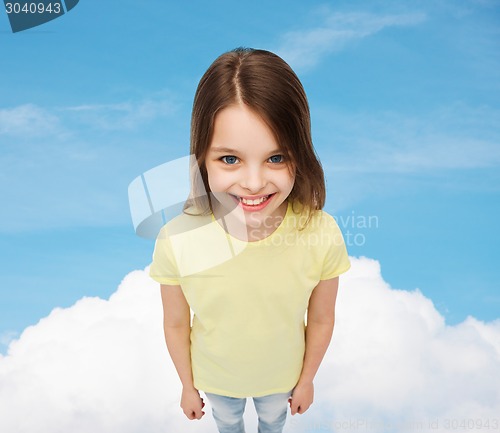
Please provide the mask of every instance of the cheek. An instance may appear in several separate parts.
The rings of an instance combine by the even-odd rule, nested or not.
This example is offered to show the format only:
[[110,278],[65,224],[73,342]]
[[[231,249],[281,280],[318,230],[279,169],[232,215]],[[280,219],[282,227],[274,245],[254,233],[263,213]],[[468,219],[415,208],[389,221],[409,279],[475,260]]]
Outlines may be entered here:
[[283,173],[280,180],[281,189],[285,192],[286,191],[290,192],[292,189],[295,182],[295,177],[294,173],[292,176],[289,172],[283,172]]
[[230,183],[230,177],[227,173],[222,170],[219,170],[215,167],[207,165],[207,173],[209,185],[212,192],[220,192],[226,190]]

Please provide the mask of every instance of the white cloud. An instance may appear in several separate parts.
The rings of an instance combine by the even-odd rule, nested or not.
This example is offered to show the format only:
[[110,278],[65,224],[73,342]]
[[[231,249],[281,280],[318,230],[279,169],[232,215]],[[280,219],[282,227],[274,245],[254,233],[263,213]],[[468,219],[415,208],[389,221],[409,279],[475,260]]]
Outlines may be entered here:
[[[311,115],[314,120],[314,142],[325,170],[328,187],[333,188],[336,212],[343,209],[349,211],[364,199],[377,197],[385,199],[432,186],[442,191],[457,193],[476,191],[481,194],[499,191],[498,170],[500,163],[500,111],[490,106],[478,106],[455,103],[443,107],[433,108],[421,113],[385,111],[351,111],[326,107],[316,107]],[[334,186],[342,184],[342,189]]]
[[[459,325],[448,327],[429,299],[417,290],[413,292],[394,290],[381,277],[379,262],[366,258],[352,258],[353,267],[341,280],[334,339],[317,376],[315,401],[308,414],[288,418],[286,432],[336,431],[403,432],[416,430],[414,423],[423,423],[419,431],[450,431],[444,427],[447,420],[492,420],[500,411],[500,320],[486,324],[471,317]],[[68,432],[191,432],[216,433],[207,404],[206,415],[201,421],[191,422],[185,419],[178,405],[180,384],[163,342],[159,288],[147,276],[147,270],[130,272],[110,299],[84,298],[69,308],[55,310],[36,325],[26,329],[17,341],[10,343],[8,355],[0,357],[0,431],[48,433]],[[247,419],[250,430],[255,427],[252,404],[248,403]],[[440,429],[429,429],[428,424],[438,421]],[[391,431],[387,425],[398,425]]]
[[162,341],[161,303],[157,286],[140,270],[127,276],[115,294],[108,301],[97,298],[83,298],[70,308],[53,310],[51,314],[23,332],[19,340],[10,344],[8,355],[0,358],[0,431],[54,433],[71,431],[76,433],[101,432],[138,432],[191,431],[183,427],[176,428],[182,419],[178,413],[179,383]]
[[[440,431],[444,431],[443,424],[447,418],[461,419],[494,418],[500,411],[500,378],[497,373],[500,366],[500,320],[486,324],[470,317],[457,326],[447,326],[429,299],[418,290],[411,292],[394,290],[381,278],[379,262],[363,258],[353,261],[353,269],[345,276],[339,300],[338,321],[335,338],[325,365],[321,372],[320,392],[324,393],[324,406],[330,408],[339,420],[353,418],[377,421],[403,422],[418,421],[426,425],[435,418],[439,418],[441,423]],[[328,370],[334,372],[335,378],[328,380]],[[372,431],[388,431],[381,428]]]
[[175,108],[171,101],[163,98],[150,98],[139,101],[127,102],[112,104],[90,104],[71,107],[64,109],[67,113],[73,116],[76,121],[81,122],[100,129],[109,130],[113,130],[132,129],[140,125],[151,121],[159,117],[169,116],[174,112]]
[[4,348],[7,348],[11,342],[19,337],[19,333],[16,331],[10,331],[8,330],[1,333],[0,334],[0,353],[4,352]]
[[53,114],[48,110],[33,104],[25,104],[12,108],[8,108],[0,109],[0,135],[6,135],[18,137],[27,137],[29,138],[58,133],[62,132],[62,129],[59,118]]
[[170,96],[155,96],[136,101],[131,101],[109,104],[92,104],[57,108],[43,107],[30,103],[10,108],[0,108],[0,134],[18,138],[35,138],[47,136],[57,136],[61,138],[68,138],[72,128],[76,130],[74,122],[106,131],[115,130],[132,129],[161,117],[169,116],[176,110]]
[[337,154],[334,171],[378,173],[411,173],[440,170],[486,168],[500,165],[499,131],[500,111],[488,106],[470,106],[460,103],[456,103],[440,108],[436,108],[418,116],[394,112],[356,113],[327,109],[317,111],[318,130],[326,132],[324,136],[317,134],[319,147],[323,141],[328,145],[332,140],[332,129],[335,142],[334,147],[349,149],[345,154]]
[[313,68],[325,56],[333,52],[342,50],[347,44],[374,34],[387,27],[416,25],[425,20],[425,14],[419,13],[388,15],[379,15],[367,13],[334,13],[327,11],[322,26],[298,31],[289,32],[283,35],[281,46],[275,51],[283,58],[296,70],[301,71]]
[[30,104],[0,109],[0,189],[2,200],[2,212],[0,216],[0,233],[30,231],[39,228],[57,228],[75,226],[126,224],[130,222],[126,200],[126,189],[129,182],[140,173],[140,167],[149,168],[167,159],[181,148],[188,151],[189,145],[186,141],[185,127],[179,125],[179,112],[173,114],[175,97],[165,91],[157,91],[138,99],[106,105],[90,105],[47,107]]

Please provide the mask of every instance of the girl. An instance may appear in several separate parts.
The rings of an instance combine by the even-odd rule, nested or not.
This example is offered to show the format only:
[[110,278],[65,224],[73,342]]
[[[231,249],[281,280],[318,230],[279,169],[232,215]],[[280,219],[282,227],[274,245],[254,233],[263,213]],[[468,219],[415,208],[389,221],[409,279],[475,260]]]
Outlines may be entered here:
[[183,386],[180,406],[189,419],[201,419],[205,402],[198,391],[203,391],[211,403],[213,415],[221,433],[244,433],[243,414],[247,397],[252,397],[258,414],[260,433],[282,433],[289,402],[292,415],[304,413],[313,402],[313,380],[331,339],[339,275],[349,269],[350,265],[342,235],[333,217],[322,211],[325,200],[324,174],[312,145],[309,108],[304,90],[297,76],[281,58],[268,51],[240,48],[219,56],[201,79],[194,100],[191,130],[191,152],[193,156],[192,191],[183,213],[162,227],[156,243],[150,274],[161,286],[166,344]]

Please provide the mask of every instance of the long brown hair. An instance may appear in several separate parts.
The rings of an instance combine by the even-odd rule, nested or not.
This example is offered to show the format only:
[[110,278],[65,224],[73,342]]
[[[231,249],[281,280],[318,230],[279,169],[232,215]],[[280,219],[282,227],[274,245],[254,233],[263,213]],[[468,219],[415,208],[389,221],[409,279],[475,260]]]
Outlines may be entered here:
[[[201,213],[213,212],[205,160],[211,142],[216,114],[221,110],[231,105],[243,103],[259,115],[267,124],[273,132],[282,152],[287,156],[295,172],[295,182],[288,199],[293,204],[298,203],[308,211],[308,222],[313,211],[323,208],[326,194],[323,170],[312,143],[309,108],[306,95],[301,82],[288,64],[277,55],[268,51],[246,48],[238,48],[221,55],[213,62],[200,80],[194,99],[191,124],[191,140],[190,151],[198,165],[192,173],[192,188],[190,200],[186,203],[185,210],[194,204]],[[200,191],[202,183],[205,191]],[[196,172],[202,177],[197,179]]]

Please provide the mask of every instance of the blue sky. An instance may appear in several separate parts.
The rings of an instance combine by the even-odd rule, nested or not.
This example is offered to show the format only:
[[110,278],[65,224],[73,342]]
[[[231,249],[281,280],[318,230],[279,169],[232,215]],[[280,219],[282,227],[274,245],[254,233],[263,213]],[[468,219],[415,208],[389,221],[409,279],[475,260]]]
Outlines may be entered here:
[[[327,211],[336,216],[345,235],[353,240],[347,244],[351,256],[367,256],[380,261],[383,277],[393,288],[411,291],[419,287],[451,325],[461,322],[469,315],[486,322],[498,318],[500,309],[498,253],[499,231],[500,161],[500,4],[496,1],[397,1],[321,2],[283,1],[246,3],[213,1],[172,2],[82,1],[69,14],[39,27],[12,35],[6,14],[0,12],[0,194],[2,206],[0,217],[0,337],[4,344],[57,307],[68,307],[84,296],[110,297],[126,273],[149,265],[154,242],[136,237],[129,217],[127,185],[145,170],[188,154],[190,110],[197,82],[210,63],[221,53],[240,45],[273,50],[290,62],[303,82],[310,101],[314,140],[328,179]],[[371,216],[371,226],[365,228],[363,222]]]

